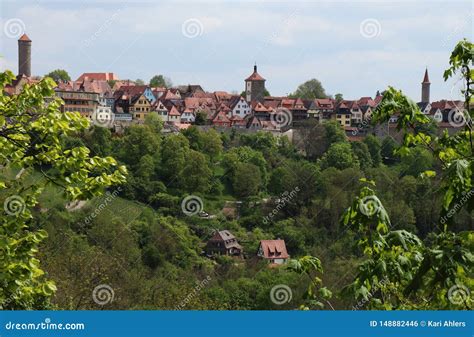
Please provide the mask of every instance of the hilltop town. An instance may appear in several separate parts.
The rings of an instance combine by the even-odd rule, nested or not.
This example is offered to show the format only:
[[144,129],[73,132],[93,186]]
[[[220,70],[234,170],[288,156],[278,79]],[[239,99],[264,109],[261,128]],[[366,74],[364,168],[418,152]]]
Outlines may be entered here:
[[[207,92],[198,84],[191,84],[172,87],[156,87],[140,84],[130,80],[121,80],[115,73],[105,72],[82,73],[75,81],[60,81],[55,89],[56,95],[64,100],[63,111],[76,111],[97,125],[110,128],[116,132],[120,132],[129,125],[143,123],[147,114],[156,113],[164,123],[165,130],[174,131],[187,128],[191,125],[211,126],[220,130],[235,129],[243,131],[261,130],[279,134],[298,127],[304,127],[304,121],[309,120],[321,122],[328,120],[336,120],[344,129],[349,139],[358,140],[366,134],[373,110],[377,108],[382,99],[382,94],[378,90],[375,97],[367,96],[351,100],[330,98],[332,97],[311,99],[268,96],[265,85],[266,80],[258,71],[256,64],[252,72],[244,81],[245,87],[241,95],[221,91]],[[462,126],[458,121],[462,119],[463,101],[446,99],[434,102],[430,100],[430,82],[427,68],[421,84],[421,100],[417,103],[421,111],[435,120],[440,128],[456,129]],[[32,41],[25,33],[18,41],[19,66],[17,79],[10,87],[6,88],[7,93],[18,93],[24,84],[35,82],[35,78],[31,76],[31,49]],[[375,129],[375,134],[384,135],[396,126],[397,118],[393,116],[388,127]]]

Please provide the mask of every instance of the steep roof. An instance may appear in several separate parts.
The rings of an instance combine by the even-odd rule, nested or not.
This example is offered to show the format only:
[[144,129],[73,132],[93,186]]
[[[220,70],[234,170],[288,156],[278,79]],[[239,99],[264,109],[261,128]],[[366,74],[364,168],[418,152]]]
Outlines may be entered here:
[[24,34],[19,38],[18,42],[19,41],[31,42],[31,39],[25,34]]
[[287,251],[285,241],[280,239],[278,240],[261,240],[260,243],[260,248],[261,246],[263,252],[264,258],[270,259],[279,258],[289,258],[289,255]]
[[169,113],[170,116],[181,116],[181,115],[178,110],[175,106],[172,106]]
[[209,241],[210,242],[223,242],[224,246],[227,248],[233,247],[241,249],[242,247],[238,244],[237,240],[233,234],[228,230],[221,230],[223,231],[218,231],[213,235]]
[[427,67],[425,70],[424,78],[422,83],[430,83],[428,73]]
[[254,68],[254,72],[244,81],[265,81],[265,80],[260,74],[259,75],[257,71],[257,67],[255,64]]

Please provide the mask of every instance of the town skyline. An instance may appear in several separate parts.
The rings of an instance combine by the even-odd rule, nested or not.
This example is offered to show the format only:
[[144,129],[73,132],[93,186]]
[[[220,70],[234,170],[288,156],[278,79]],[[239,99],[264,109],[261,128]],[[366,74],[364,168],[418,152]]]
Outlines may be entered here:
[[[121,79],[143,79],[146,83],[157,73],[171,78],[174,85],[199,84],[207,91],[242,92],[245,78],[256,61],[259,71],[267,80],[266,87],[273,96],[284,96],[295,91],[298,85],[314,77],[322,82],[327,94],[341,93],[349,99],[365,96],[375,96],[376,90],[385,90],[389,84],[400,88],[416,101],[420,100],[420,85],[426,66],[430,73],[432,99],[458,99],[450,96],[453,83],[445,83],[441,77],[445,67],[443,60],[448,57],[455,40],[471,35],[468,29],[473,20],[457,9],[466,8],[467,2],[457,2],[452,6],[435,3],[424,16],[415,21],[404,18],[405,22],[385,19],[390,7],[375,2],[370,10],[343,24],[333,22],[331,14],[339,5],[330,6],[313,3],[297,2],[298,6],[290,7],[285,3],[273,4],[249,3],[237,8],[225,3],[217,5],[220,16],[213,16],[213,8],[200,8],[193,4],[179,3],[180,11],[173,20],[167,18],[155,24],[137,18],[137,10],[146,8],[146,17],[158,12],[160,17],[166,17],[173,7],[167,1],[164,5],[146,4],[126,4],[119,6],[104,2],[87,2],[89,13],[98,19],[80,29],[74,28],[78,18],[76,14],[81,8],[70,3],[54,6],[50,3],[24,3],[20,6],[8,2],[2,4],[2,23],[5,28],[1,37],[2,55],[0,67],[16,72],[16,42],[19,32],[26,32],[34,42],[32,50],[32,75],[42,76],[54,69],[66,69],[74,80],[83,72],[114,72]],[[261,20],[270,25],[253,34],[248,33],[249,28],[229,27],[236,15],[245,12],[247,16],[265,12]],[[6,22],[15,18],[20,30],[12,37],[7,36]],[[404,4],[402,9],[417,9],[419,4]],[[439,23],[440,15],[449,18],[448,23]],[[355,10],[361,11],[361,5],[348,5]],[[233,41],[236,48],[229,48],[227,40]],[[300,35],[313,34],[302,42]],[[411,29],[413,34],[397,40]],[[82,15],[81,20],[90,20],[89,16]],[[319,20],[323,13],[327,14],[324,20]],[[426,32],[419,28],[431,26]],[[38,19],[48,16],[47,22]],[[376,56],[377,62],[370,61]]]

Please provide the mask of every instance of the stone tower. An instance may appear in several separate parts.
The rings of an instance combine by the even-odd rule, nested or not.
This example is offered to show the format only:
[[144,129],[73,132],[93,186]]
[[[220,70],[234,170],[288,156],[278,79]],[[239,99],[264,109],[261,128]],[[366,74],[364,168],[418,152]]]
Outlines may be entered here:
[[30,78],[31,74],[31,48],[32,42],[26,34],[23,34],[18,41],[19,64],[18,69],[18,75],[24,75]]
[[257,71],[257,65],[254,65],[254,71],[245,81],[245,86],[246,100],[247,102],[256,101],[263,101],[265,89],[265,80]]
[[424,78],[422,84],[421,102],[424,103],[429,103],[430,101],[430,83],[428,74],[428,70],[426,68]]

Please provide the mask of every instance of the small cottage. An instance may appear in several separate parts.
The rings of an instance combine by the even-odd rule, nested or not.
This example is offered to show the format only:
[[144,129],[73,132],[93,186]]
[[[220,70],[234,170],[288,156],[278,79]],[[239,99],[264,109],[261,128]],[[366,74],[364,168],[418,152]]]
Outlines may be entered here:
[[260,243],[257,254],[257,256],[266,260],[270,263],[281,264],[286,263],[290,256],[288,255],[285,242],[284,240],[279,239],[277,240],[261,240]]
[[217,255],[240,256],[242,253],[242,248],[235,237],[230,231],[226,230],[222,230],[215,233],[208,242],[206,246],[206,252],[208,256]]

